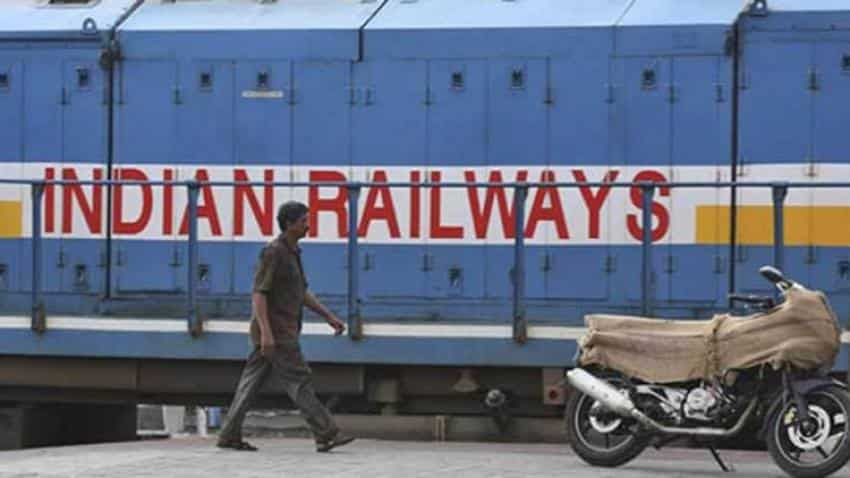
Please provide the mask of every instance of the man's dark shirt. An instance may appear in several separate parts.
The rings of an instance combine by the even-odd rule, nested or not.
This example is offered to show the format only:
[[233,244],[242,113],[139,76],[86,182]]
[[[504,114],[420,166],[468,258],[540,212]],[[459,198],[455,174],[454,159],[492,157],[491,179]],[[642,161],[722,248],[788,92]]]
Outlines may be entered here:
[[[280,345],[289,342],[297,341],[301,328],[303,306],[307,287],[300,256],[300,249],[290,247],[282,233],[263,248],[256,266],[252,292],[265,294],[267,300],[268,320],[276,344]],[[260,331],[256,314],[254,311],[250,329],[252,342],[256,345],[260,345]]]

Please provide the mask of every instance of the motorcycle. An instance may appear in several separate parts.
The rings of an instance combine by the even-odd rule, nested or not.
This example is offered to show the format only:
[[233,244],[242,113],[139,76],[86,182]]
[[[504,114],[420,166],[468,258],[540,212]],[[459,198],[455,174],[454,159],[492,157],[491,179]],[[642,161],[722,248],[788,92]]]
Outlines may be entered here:
[[850,395],[845,384],[827,375],[839,350],[841,329],[824,293],[809,290],[766,265],[759,272],[779,289],[777,304],[773,297],[732,294],[729,298],[757,309],[752,314],[741,316],[722,314],[703,321],[681,321],[619,316],[590,315],[584,318],[589,330],[579,342],[577,366],[565,375],[572,388],[565,407],[567,434],[571,447],[580,458],[593,466],[614,467],[630,462],[652,444],[658,448],[685,436],[708,448],[724,472],[729,470],[714,448],[718,441],[756,431],[758,439],[765,440],[771,459],[790,476],[804,478],[826,476],[841,468],[850,458],[850,436],[847,417],[850,412]]

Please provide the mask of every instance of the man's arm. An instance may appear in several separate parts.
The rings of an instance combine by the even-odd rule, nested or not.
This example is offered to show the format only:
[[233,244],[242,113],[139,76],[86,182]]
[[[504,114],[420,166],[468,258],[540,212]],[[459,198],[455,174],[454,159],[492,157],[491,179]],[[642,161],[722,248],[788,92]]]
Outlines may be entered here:
[[252,301],[258,324],[262,336],[271,336],[271,332],[270,323],[268,317],[268,303],[265,293],[257,292],[252,293]]
[[345,323],[340,320],[317,299],[310,291],[306,291],[305,296],[305,304],[307,307],[323,317],[334,330],[337,336],[345,331]]

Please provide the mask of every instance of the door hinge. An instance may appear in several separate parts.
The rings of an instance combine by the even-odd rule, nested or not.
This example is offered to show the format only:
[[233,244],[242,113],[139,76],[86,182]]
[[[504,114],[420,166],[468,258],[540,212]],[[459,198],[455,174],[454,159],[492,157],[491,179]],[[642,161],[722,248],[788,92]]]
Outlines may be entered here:
[[615,88],[613,84],[607,83],[604,86],[606,93],[605,101],[609,104],[613,104],[615,101]]
[[550,85],[545,88],[544,97],[544,104],[549,105],[555,104],[554,103],[554,98],[553,89]]
[[434,264],[434,258],[432,254],[428,253],[424,253],[422,256],[422,271],[429,271],[433,270]]
[[672,84],[669,84],[667,88],[668,94],[668,102],[672,104],[676,102],[677,100],[677,89],[676,85]]
[[714,88],[715,86],[715,100],[717,103],[721,103],[725,102],[724,91],[723,85],[719,83],[715,83]]
[[553,267],[553,263],[551,255],[547,250],[540,258],[540,267],[541,271],[546,272],[551,271]]
[[819,75],[817,70],[815,67],[811,67],[808,72],[808,89],[811,91],[816,91],[820,89],[819,80]]
[[610,273],[616,271],[616,256],[608,254],[605,258],[603,268],[604,272]]
[[677,258],[671,254],[667,254],[665,260],[664,271],[669,274],[675,272],[677,269]]
[[720,274],[725,272],[725,266],[726,262],[724,257],[720,255],[714,255],[714,261],[713,273]]

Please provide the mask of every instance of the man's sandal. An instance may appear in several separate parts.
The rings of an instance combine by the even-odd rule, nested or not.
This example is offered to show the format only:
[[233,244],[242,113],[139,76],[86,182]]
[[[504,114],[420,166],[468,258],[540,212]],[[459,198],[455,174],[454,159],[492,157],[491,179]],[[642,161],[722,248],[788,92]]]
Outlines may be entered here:
[[226,449],[230,449],[238,451],[256,451],[259,449],[245,441],[239,440],[234,440],[232,441],[219,441],[216,445],[217,447]]

